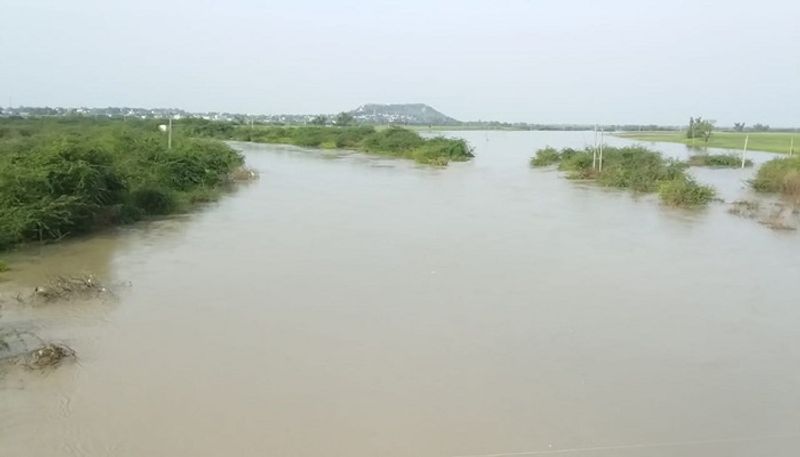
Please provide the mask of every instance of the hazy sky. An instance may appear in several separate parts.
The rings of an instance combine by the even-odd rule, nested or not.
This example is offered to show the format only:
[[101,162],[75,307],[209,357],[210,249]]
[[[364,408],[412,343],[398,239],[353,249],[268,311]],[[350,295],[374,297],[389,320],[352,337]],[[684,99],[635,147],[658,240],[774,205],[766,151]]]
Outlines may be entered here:
[[461,120],[600,123],[685,123],[690,115],[703,115],[725,125],[738,121],[800,126],[800,0],[686,0],[660,1],[636,0],[404,0],[400,1],[242,0],[0,0],[0,105],[16,105],[177,107],[195,111],[219,110],[249,113],[334,113],[366,103],[425,102]]

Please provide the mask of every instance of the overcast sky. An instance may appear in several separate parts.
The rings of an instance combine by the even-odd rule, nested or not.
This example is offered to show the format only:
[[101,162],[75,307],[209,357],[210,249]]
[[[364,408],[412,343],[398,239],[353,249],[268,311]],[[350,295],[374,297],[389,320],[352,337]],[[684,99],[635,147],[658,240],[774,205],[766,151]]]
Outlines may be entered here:
[[725,125],[738,121],[800,126],[800,0],[661,0],[404,0],[400,1],[244,0],[0,0],[0,105],[73,106],[176,107],[194,111],[229,111],[247,113],[335,113],[369,102],[386,103],[424,102],[460,120],[598,123],[685,123],[690,115],[702,115]]

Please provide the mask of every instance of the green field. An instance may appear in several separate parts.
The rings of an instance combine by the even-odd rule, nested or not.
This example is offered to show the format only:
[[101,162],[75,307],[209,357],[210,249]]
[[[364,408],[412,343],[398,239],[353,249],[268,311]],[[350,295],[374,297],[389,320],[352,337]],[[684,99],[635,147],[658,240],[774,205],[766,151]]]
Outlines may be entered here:
[[[745,144],[745,139],[749,134],[748,150],[784,153],[789,152],[792,137],[794,137],[794,152],[797,153],[800,149],[800,133],[754,132],[750,133],[742,132],[713,132],[707,147],[741,150]],[[649,142],[669,142],[680,143],[702,147],[707,146],[702,139],[688,139],[683,131],[674,132],[627,132],[614,134],[619,137]]]

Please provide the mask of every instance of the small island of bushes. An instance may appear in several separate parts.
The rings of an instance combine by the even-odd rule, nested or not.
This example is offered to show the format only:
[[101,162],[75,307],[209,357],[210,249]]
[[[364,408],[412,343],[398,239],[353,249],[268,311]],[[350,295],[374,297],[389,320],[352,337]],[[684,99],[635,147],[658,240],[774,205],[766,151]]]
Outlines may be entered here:
[[697,183],[685,173],[686,164],[663,158],[659,153],[643,147],[635,146],[617,148],[605,146],[603,150],[601,167],[599,157],[592,148],[578,149],[566,148],[559,150],[549,147],[540,149],[531,160],[531,165],[536,167],[557,165],[559,170],[565,171],[570,179],[591,180],[602,186],[628,189],[638,192],[647,193],[657,192],[663,203],[673,206],[692,207],[705,205],[715,197],[714,189]]
[[410,159],[422,164],[445,166],[452,161],[465,161],[474,157],[472,149],[465,140],[440,137],[424,138],[414,131],[399,127],[392,127],[377,129],[372,126],[296,126],[254,125],[223,123],[198,120],[190,120],[181,122],[180,128],[187,134],[191,136],[263,143],[288,144],[305,147],[332,149],[350,149],[372,154]]
[[752,183],[753,188],[758,191],[764,192],[779,193],[786,197],[793,199],[796,202],[800,202],[800,156],[789,156],[791,157],[778,158],[771,160],[760,167]]

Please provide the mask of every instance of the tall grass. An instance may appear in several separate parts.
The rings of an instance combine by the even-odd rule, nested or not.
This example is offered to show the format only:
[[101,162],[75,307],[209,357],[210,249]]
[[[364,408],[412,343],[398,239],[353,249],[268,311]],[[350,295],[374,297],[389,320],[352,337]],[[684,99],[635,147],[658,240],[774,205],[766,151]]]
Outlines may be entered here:
[[0,250],[25,241],[59,239],[109,225],[130,222],[147,215],[165,214],[182,209],[196,194],[205,193],[223,183],[229,172],[243,162],[242,156],[223,143],[209,139],[195,139],[180,135],[173,139],[173,149],[168,149],[165,136],[157,130],[157,122],[92,120],[88,119],[28,120],[0,119],[0,242]]
[[753,188],[759,191],[780,193],[784,195],[800,201],[800,156],[774,159],[766,163],[760,167],[752,183]]
[[685,174],[686,164],[666,159],[660,153],[638,146],[622,147],[618,148],[606,146],[603,151],[602,172],[599,159],[591,148],[579,149],[566,148],[559,151],[552,148],[545,148],[538,151],[531,161],[534,166],[544,166],[558,163],[558,170],[566,172],[568,178],[593,180],[601,186],[620,188],[646,193],[658,192],[663,202],[675,206],[697,206],[709,202],[714,196],[713,189],[696,183]]

